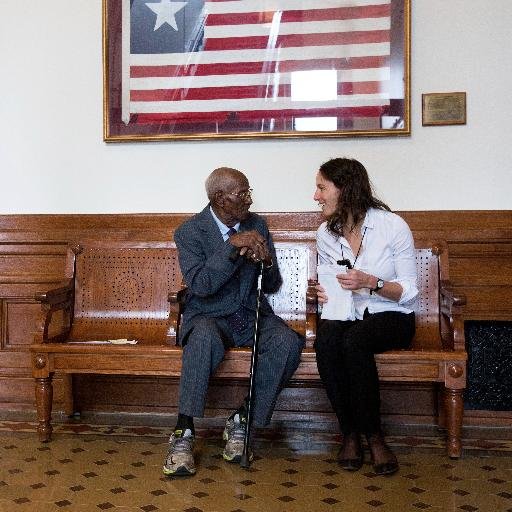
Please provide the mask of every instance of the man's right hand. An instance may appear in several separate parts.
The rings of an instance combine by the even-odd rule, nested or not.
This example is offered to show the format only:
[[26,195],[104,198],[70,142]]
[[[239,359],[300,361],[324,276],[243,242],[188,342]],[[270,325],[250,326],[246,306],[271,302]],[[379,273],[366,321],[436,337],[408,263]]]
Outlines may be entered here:
[[233,235],[229,238],[229,242],[235,247],[240,249],[239,254],[252,261],[260,261],[271,262],[271,256],[264,237],[256,230],[250,230],[237,233]]

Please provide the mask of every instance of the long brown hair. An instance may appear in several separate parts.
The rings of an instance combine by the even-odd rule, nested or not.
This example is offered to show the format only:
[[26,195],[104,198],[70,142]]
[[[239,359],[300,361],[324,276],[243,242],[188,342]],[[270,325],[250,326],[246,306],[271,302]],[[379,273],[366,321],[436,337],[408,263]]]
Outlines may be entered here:
[[[338,236],[342,236],[344,227],[352,229],[363,220],[369,208],[391,211],[387,205],[373,195],[372,187],[365,167],[358,160],[347,158],[334,158],[322,164],[319,169],[322,176],[333,183],[341,191],[335,212],[327,219],[327,227],[329,231]],[[346,226],[350,215],[352,219],[352,226]]]

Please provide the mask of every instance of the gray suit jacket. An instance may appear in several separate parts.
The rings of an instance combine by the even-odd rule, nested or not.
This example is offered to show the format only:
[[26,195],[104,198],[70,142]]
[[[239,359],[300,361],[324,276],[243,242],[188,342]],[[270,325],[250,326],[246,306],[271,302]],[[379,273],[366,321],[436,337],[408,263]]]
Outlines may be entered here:
[[[175,231],[174,238],[177,247],[180,266],[187,287],[182,324],[178,341],[182,344],[194,325],[194,320],[201,316],[224,317],[233,313],[243,306],[254,312],[256,305],[257,278],[260,266],[241,256],[232,262],[229,258],[234,248],[228,241],[224,241],[221,233],[210,211],[209,204],[202,211],[185,222]],[[240,231],[256,230],[265,237],[274,262],[273,267],[264,270],[262,289],[264,293],[271,293],[278,290],[282,282],[276,260],[275,250],[265,219],[251,212],[249,218],[240,224]],[[270,315],[274,313],[263,294],[260,309],[260,315]]]

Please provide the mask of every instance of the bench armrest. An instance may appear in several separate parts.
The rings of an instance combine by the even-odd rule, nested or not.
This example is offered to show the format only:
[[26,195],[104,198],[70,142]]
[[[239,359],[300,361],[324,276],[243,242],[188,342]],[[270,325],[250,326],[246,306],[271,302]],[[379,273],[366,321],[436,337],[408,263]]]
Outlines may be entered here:
[[57,288],[52,289],[44,292],[37,292],[34,297],[36,301],[40,302],[44,304],[55,305],[66,302],[73,294],[73,286],[71,282],[68,282]]
[[305,334],[306,338],[306,347],[311,348],[316,338],[318,305],[316,285],[317,287],[318,283],[316,280],[310,279],[308,281],[308,285],[306,293],[306,330]]
[[183,284],[181,289],[172,291],[168,293],[169,308],[169,312],[167,336],[169,342],[175,342],[177,345],[183,303],[184,295],[187,289]]
[[455,291],[450,281],[444,280],[440,282],[440,290],[441,334],[444,347],[454,350],[465,350],[464,322],[463,319],[463,308],[466,304],[466,298],[464,294]]
[[452,285],[450,281],[442,281],[440,287],[440,291],[441,297],[445,298],[446,302],[449,307],[458,307],[466,305],[466,297],[464,294],[455,292]]
[[[74,293],[73,282],[70,280],[59,287],[43,292],[36,293],[34,297],[36,301],[41,302],[41,311],[36,326],[36,331],[34,335],[34,343],[43,343],[63,341],[68,337],[71,328],[72,320],[72,314],[74,299]],[[58,331],[51,337],[49,337],[49,330],[53,316],[58,311],[63,311],[63,319]]]

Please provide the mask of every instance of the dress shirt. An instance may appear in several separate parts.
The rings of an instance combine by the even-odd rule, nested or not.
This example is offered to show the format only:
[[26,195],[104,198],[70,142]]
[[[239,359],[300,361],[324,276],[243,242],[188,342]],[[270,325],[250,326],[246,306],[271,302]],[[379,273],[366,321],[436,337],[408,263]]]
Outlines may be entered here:
[[[381,296],[377,293],[370,294],[370,290],[365,288],[352,292],[355,308],[355,315],[357,319],[362,319],[366,307],[370,313],[389,311],[396,311],[408,313],[416,310],[418,297],[416,261],[413,236],[406,222],[396,214],[387,211],[372,208],[367,211],[361,230],[364,235],[360,252],[354,267],[355,268],[389,282],[398,282],[402,287],[402,294],[398,302]],[[334,235],[327,230],[327,224],[325,221],[317,230],[317,245],[319,264],[333,264],[342,259],[342,246],[344,256],[354,263],[355,256],[350,246],[345,238]]]
[[[229,231],[231,228],[225,225],[216,215],[211,206],[210,207],[210,211],[223,237],[224,241],[227,241],[229,237]],[[234,229],[238,232],[240,228],[240,222],[239,222],[233,226],[233,230]]]

